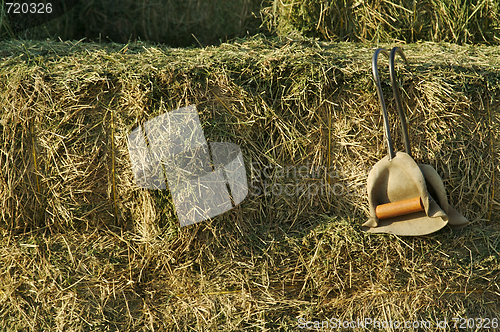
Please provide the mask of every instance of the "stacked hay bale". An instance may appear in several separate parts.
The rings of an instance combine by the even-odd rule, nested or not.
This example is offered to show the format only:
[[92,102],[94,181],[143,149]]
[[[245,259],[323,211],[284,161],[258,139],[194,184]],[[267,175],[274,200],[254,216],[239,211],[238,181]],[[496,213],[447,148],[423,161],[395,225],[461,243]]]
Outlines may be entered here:
[[313,37],[328,41],[396,42],[400,41],[411,43],[422,40],[427,41],[444,41],[456,43],[492,43],[497,44],[500,40],[500,27],[499,23],[500,7],[496,1],[478,1],[474,0],[456,1],[445,0],[441,1],[426,0],[422,1],[407,0],[385,1],[372,0],[362,1],[343,0],[339,1],[310,0],[298,2],[290,0],[270,0],[265,2],[262,11],[262,18],[269,28],[281,35],[286,35],[294,31],[309,37]]
[[[459,234],[447,230],[425,237],[400,238],[388,235],[374,236],[360,232],[359,225],[366,219],[367,199],[363,188],[369,167],[386,155],[380,111],[371,76],[370,61],[374,48],[366,44],[330,43],[253,38],[242,42],[200,49],[161,48],[142,43],[125,45],[110,44],[3,42],[0,46],[0,327],[10,331],[28,326],[39,330],[96,328],[182,330],[293,329],[303,322],[328,320],[429,321],[433,324],[456,317],[498,317],[498,225],[489,221],[498,220],[499,122],[500,73],[497,47],[423,43],[403,46],[410,65],[397,65],[410,125],[411,142],[416,160],[433,165],[444,179],[451,203],[473,222]],[[189,104],[196,104],[207,140],[237,143],[243,152],[249,182],[261,192],[254,191],[239,206],[215,218],[180,229],[168,191],[141,190],[135,186],[127,144],[128,134],[139,125],[161,114]],[[391,128],[397,148],[402,149],[397,118],[391,117]],[[279,194],[278,185],[293,184],[296,195]],[[381,69],[384,92],[391,95],[387,71]],[[332,185],[332,192],[312,192],[323,182]],[[298,171],[289,177],[280,175],[280,170],[290,166]],[[329,177],[318,170],[334,168]]]
[[[208,141],[229,141],[240,145],[244,154],[251,191],[246,201],[230,214],[245,215],[244,224],[302,224],[319,213],[353,217],[357,224],[365,218],[366,204],[364,185],[368,169],[386,153],[380,116],[370,75],[370,59],[372,48],[362,45],[297,42],[273,42],[256,38],[241,44],[225,44],[220,47],[195,50],[160,49],[139,44],[123,49],[93,45],[8,43],[9,55],[2,66],[2,194],[2,223],[13,229],[40,227],[94,227],[98,225],[155,225],[157,231],[167,224],[175,228],[175,214],[168,195],[135,188],[127,145],[127,135],[138,125],[162,113],[191,104],[197,105]],[[489,219],[492,215],[498,148],[496,144],[497,127],[498,77],[493,48],[460,46],[423,43],[404,47],[411,64],[400,69],[416,160],[433,165],[443,177],[452,202],[472,221]],[[280,170],[293,166],[299,173],[283,177]],[[391,119],[396,143],[399,136],[397,119]],[[292,185],[286,195],[283,185]]]

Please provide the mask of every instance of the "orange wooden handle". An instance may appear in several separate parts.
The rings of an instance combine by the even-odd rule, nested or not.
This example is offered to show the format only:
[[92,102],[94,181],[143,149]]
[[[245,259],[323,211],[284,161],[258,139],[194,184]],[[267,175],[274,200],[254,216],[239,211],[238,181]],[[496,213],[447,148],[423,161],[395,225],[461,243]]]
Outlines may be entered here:
[[413,213],[417,212],[424,211],[424,208],[420,197],[416,197],[408,199],[380,205],[376,206],[376,214],[377,218],[382,219],[386,219],[399,216]]

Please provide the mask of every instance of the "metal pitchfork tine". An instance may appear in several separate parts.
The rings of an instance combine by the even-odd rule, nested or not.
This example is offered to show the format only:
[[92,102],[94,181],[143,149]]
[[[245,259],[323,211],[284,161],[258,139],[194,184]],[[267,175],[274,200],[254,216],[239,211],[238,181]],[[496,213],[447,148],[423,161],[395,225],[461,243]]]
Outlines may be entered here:
[[378,57],[380,53],[382,53],[389,58],[389,68],[391,83],[397,109],[401,124],[401,129],[403,136],[403,140],[407,154],[411,157],[411,149],[408,132],[406,117],[403,108],[399,89],[394,68],[395,55],[399,54],[402,59],[408,64],[407,60],[400,47],[394,47],[389,54],[385,49],[380,48],[375,51],[372,58],[372,71],[382,112],[384,124],[384,128],[389,154],[389,160],[392,160],[396,155],[392,143],[387,110],[382,90],[382,88],[378,71]]

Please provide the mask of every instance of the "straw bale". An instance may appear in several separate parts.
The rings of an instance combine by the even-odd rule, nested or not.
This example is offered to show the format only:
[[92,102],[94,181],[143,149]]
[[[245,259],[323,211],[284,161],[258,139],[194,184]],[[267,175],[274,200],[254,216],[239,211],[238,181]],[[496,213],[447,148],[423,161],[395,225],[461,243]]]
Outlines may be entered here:
[[[447,317],[499,317],[498,191],[500,58],[495,47],[426,43],[403,46],[410,64],[397,66],[410,125],[410,137],[416,160],[433,165],[443,178],[451,203],[473,222],[466,230],[455,233],[446,229],[430,236],[401,238],[388,235],[374,236],[362,233],[359,226],[367,217],[367,200],[364,185],[369,167],[386,155],[381,116],[371,75],[370,61],[373,45],[255,38],[199,49],[177,49],[142,43],[102,46],[95,44],[15,41],[3,42],[0,69],[0,170],[1,174],[0,209],[0,327],[7,329],[19,328],[20,318],[34,330],[66,329],[235,330],[249,329],[290,330],[297,328],[298,319],[313,320],[331,319],[428,320],[434,324]],[[249,180],[263,191],[264,183],[252,178],[251,166],[267,167],[268,185],[291,183],[300,188],[328,179],[313,172],[319,166],[336,166],[338,172],[329,180],[340,192],[306,195],[250,195],[237,207],[218,217],[180,229],[169,192],[140,189],[134,185],[126,138],[136,126],[163,113],[191,104],[196,104],[207,140],[232,142],[241,146]],[[278,175],[279,166],[304,166],[303,173],[288,177]],[[398,120],[392,115],[391,128],[397,149],[402,149]],[[384,92],[392,95],[387,70],[381,68]],[[390,113],[395,113],[389,97]]]

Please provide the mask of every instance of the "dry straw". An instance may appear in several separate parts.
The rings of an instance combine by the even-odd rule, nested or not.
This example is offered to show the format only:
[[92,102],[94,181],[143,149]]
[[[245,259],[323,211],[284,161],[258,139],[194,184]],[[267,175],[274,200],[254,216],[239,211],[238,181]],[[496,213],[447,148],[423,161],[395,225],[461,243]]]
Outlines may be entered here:
[[[0,212],[0,328],[10,330],[28,327],[32,330],[110,329],[189,330],[294,330],[299,319],[320,320],[330,319],[427,320],[433,323],[455,317],[500,317],[498,284],[500,268],[498,213],[498,134],[500,83],[498,48],[427,43],[403,46],[410,65],[398,65],[415,158],[436,168],[442,176],[452,204],[473,222],[465,231],[454,233],[447,229],[427,237],[407,238],[363,235],[358,226],[366,219],[367,201],[363,188],[369,167],[386,154],[381,117],[370,72],[371,45],[263,39],[257,37],[215,47],[182,50],[142,44],[100,46],[75,42],[2,42],[0,72]],[[195,103],[208,141],[228,141],[240,145],[251,181],[251,165],[267,167],[268,185],[293,184],[302,188],[330,181],[338,191],[309,196],[307,190],[294,195],[251,195],[238,207],[214,219],[180,229],[168,191],[143,190],[134,186],[127,146],[127,135],[137,126],[159,114]],[[312,171],[329,164],[338,168],[331,179]],[[279,176],[279,167],[294,166],[302,172],[294,177]],[[399,122],[392,116],[391,129],[400,150]],[[387,71],[382,73],[384,92],[391,94]],[[263,192],[265,183],[252,183]]]

